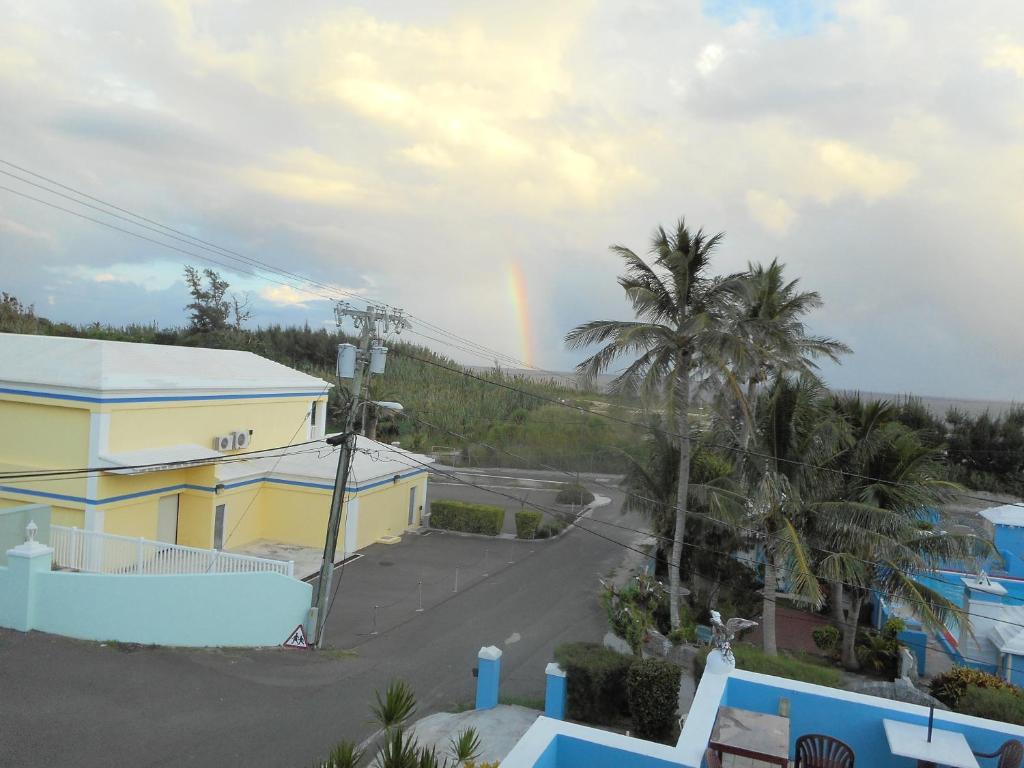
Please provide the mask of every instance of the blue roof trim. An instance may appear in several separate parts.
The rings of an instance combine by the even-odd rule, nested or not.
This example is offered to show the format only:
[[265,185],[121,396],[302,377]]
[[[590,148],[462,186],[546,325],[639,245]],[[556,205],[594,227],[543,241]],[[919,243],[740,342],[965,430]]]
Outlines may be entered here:
[[276,398],[309,397],[321,398],[326,396],[326,391],[267,393],[209,395],[129,397],[113,397],[105,398],[80,395],[62,394],[12,388],[0,387],[0,394],[10,394],[22,396],[100,404],[145,403],[234,400],[239,399],[265,399]]
[[[99,506],[138,498],[169,493],[182,490],[191,490],[214,494],[216,488],[190,484],[179,484],[159,488],[95,500],[82,497],[0,485],[0,492],[25,495],[40,498]],[[223,485],[225,489],[232,489],[263,482],[325,490],[333,490],[334,485],[281,479],[272,477],[268,478],[256,478]],[[357,493],[395,482],[392,477],[359,486],[349,486],[346,492]],[[399,479],[404,479],[428,472],[426,468],[422,468],[399,474]]]

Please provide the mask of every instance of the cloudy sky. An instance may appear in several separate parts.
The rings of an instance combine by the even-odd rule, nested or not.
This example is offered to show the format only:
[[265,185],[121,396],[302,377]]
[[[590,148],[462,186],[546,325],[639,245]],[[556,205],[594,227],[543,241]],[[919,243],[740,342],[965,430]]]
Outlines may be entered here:
[[[856,353],[826,375],[833,385],[882,391],[1024,400],[1024,11],[1019,1],[857,0],[830,2],[739,0],[440,2],[381,0],[363,5],[309,2],[60,2],[0,0],[0,158],[233,251],[354,293],[387,301],[467,338],[543,367],[564,369],[578,360],[560,344],[567,329],[586,319],[627,316],[609,243],[645,250],[653,226],[678,219],[727,234],[716,264],[723,273],[775,257],[828,303],[812,320],[814,330],[846,340]],[[186,296],[180,266],[213,254],[110,218],[8,175],[0,175],[0,260],[0,286],[52,318],[73,321],[181,323]],[[290,278],[288,286],[222,268],[236,290],[252,297],[256,322],[330,322],[330,303]],[[195,253],[191,256],[115,231],[14,194],[10,188]],[[0,171],[44,183],[7,164]],[[449,349],[465,362],[489,362]]]

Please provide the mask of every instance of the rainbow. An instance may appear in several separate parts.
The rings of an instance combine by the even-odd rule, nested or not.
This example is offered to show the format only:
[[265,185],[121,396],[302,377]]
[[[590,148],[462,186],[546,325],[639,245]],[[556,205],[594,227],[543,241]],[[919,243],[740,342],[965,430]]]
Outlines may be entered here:
[[524,362],[530,366],[534,365],[533,335],[531,326],[525,281],[521,266],[517,263],[512,263],[508,269],[508,285],[509,293],[520,334],[521,352],[520,356]]

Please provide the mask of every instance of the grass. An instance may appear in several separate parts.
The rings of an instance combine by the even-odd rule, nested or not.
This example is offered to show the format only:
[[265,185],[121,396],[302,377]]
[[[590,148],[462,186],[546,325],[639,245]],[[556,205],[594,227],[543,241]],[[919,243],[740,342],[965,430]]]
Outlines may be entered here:
[[322,654],[337,660],[341,660],[358,657],[358,651],[353,649],[330,649],[322,652]]
[[545,709],[545,702],[543,698],[539,698],[515,696],[499,696],[499,703],[503,705],[521,706],[522,707],[542,711]]
[[[775,657],[765,655],[763,651],[751,645],[741,643],[733,646],[737,667],[743,670],[835,688],[840,688],[842,683],[841,671],[826,662],[805,654],[790,654],[782,651]],[[695,657],[694,662],[695,678],[698,682],[703,673],[708,651],[704,650]]]

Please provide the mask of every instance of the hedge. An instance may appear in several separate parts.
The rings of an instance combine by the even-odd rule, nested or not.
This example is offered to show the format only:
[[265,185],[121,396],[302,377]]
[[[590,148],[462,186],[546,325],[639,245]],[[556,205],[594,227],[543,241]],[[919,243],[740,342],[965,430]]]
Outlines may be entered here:
[[930,694],[955,711],[960,711],[960,700],[969,686],[990,689],[1006,689],[1019,695],[1021,690],[997,676],[983,671],[961,666],[953,666],[951,669],[932,678],[930,685]]
[[561,504],[572,504],[578,506],[589,504],[594,501],[594,495],[584,487],[578,484],[564,484],[556,496],[556,503]]
[[[841,688],[842,676],[838,669],[814,660],[800,658],[787,655],[769,656],[756,647],[746,644],[733,644],[732,649],[739,669],[835,688]],[[698,685],[703,674],[709,650],[706,649],[694,656],[694,678]]]
[[524,539],[534,539],[543,516],[541,512],[524,510],[516,513],[515,516],[516,532],[517,538]]
[[630,716],[629,701],[627,691],[627,675],[636,657],[615,652],[597,643],[578,642],[565,644],[557,647],[554,653],[555,658],[567,675],[567,714],[570,719],[597,725],[613,725]]
[[681,670],[676,664],[656,659],[640,659],[630,667],[627,677],[628,700],[635,734],[640,738],[667,743],[674,742],[677,720],[676,716],[679,694]]
[[452,500],[436,500],[431,502],[430,525],[434,528],[496,536],[500,533],[504,523],[505,512],[503,508],[492,505],[470,503]]
[[1009,688],[984,688],[973,684],[967,686],[962,694],[956,711],[968,715],[1020,725],[1024,725],[1024,699],[1019,692]]
[[554,518],[548,522],[541,523],[538,527],[534,538],[541,539],[549,538],[557,535],[567,527],[567,523],[562,518]]

